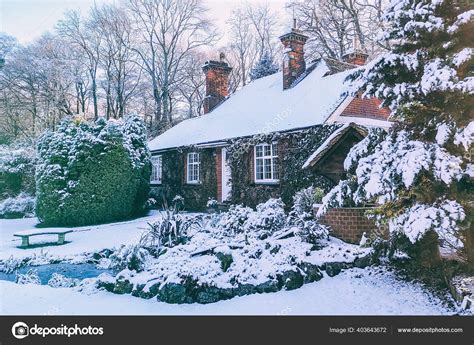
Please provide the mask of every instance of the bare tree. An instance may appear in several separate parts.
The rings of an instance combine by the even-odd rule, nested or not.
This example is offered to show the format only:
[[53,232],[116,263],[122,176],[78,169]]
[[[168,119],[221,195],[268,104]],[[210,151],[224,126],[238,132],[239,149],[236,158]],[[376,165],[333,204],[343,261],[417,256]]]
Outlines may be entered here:
[[202,115],[203,109],[202,107],[205,96],[205,77],[202,68],[203,61],[207,60],[208,56],[201,52],[196,52],[189,55],[184,61],[181,71],[181,81],[177,83],[178,97],[184,111],[184,118],[190,118]]
[[45,34],[35,42],[25,47],[18,46],[9,56],[0,72],[0,87],[2,91],[0,95],[0,112],[4,125],[8,127],[13,137],[23,136],[34,137],[45,128],[54,128],[61,117],[73,114],[74,86],[76,78],[74,69],[70,62],[73,57],[71,52],[65,44],[57,37],[49,34]]
[[172,96],[171,91],[177,82],[179,73],[185,59],[191,52],[200,47],[212,44],[217,40],[217,32],[209,20],[205,17],[207,10],[200,0],[128,0],[127,4],[135,24],[135,35],[140,38],[134,49],[140,57],[142,67],[148,75],[152,83],[153,95],[155,103],[155,124],[160,120],[163,127],[169,126],[173,122],[172,113]]
[[105,91],[106,109],[105,113],[107,117],[122,118],[125,112],[128,100],[133,96],[134,91],[140,80],[140,73],[135,62],[137,55],[131,48],[132,36],[132,25],[128,16],[125,10],[114,5],[103,5],[101,6],[94,6],[91,11],[91,21],[94,25],[94,30],[99,31],[98,36],[102,37],[102,43],[99,50],[100,55],[99,64],[104,73],[103,83],[103,87]]
[[82,19],[78,11],[70,11],[65,13],[66,18],[58,23],[58,31],[62,37],[67,38],[72,45],[81,49],[86,55],[88,60],[88,64],[87,66],[91,81],[91,89],[94,112],[94,116],[95,120],[99,117],[98,108],[97,80],[100,56],[100,50],[103,38],[100,30],[95,30],[94,23],[89,20]]
[[300,29],[307,33],[310,38],[306,47],[308,55],[314,57],[327,56],[338,59],[352,49],[354,40],[360,43],[360,48],[372,54],[386,48],[377,37],[383,29],[382,14],[386,0],[306,0],[304,1],[291,1],[288,6],[295,14]]
[[266,4],[260,4],[254,5],[247,3],[233,10],[227,23],[229,28],[230,38],[230,43],[224,50],[229,61],[233,68],[230,81],[231,91],[235,91],[238,87],[246,85],[250,80],[249,76],[250,70],[265,54],[269,54],[272,59],[276,58],[280,49],[280,45],[277,34],[278,26],[275,13],[271,11],[270,7]]

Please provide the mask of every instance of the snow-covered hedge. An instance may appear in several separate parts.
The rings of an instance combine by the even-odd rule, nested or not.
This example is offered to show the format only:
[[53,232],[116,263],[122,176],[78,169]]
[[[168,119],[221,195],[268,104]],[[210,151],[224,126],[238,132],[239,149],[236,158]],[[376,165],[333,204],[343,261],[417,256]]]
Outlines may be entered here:
[[35,198],[25,193],[22,193],[17,196],[5,199],[4,201],[0,202],[0,218],[14,218],[33,217],[35,213]]
[[37,194],[36,213],[43,223],[58,225],[83,225],[114,221],[129,217],[142,211],[148,196],[150,168],[150,154],[147,147],[146,127],[138,117],[132,116],[122,121],[98,119],[94,124],[77,119],[66,119],[55,132],[47,132],[38,140],[38,163],[36,172]]
[[13,146],[0,145],[0,179],[3,181],[0,184],[0,198],[10,196],[14,196],[21,192],[26,192],[34,195],[35,187],[34,179],[35,169],[35,153],[33,149],[22,146],[15,145]]

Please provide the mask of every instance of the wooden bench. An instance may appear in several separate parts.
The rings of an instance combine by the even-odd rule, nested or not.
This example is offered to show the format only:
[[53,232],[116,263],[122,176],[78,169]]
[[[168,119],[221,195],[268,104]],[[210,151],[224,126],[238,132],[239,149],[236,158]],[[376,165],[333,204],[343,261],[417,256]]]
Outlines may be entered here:
[[22,239],[22,243],[20,247],[25,248],[29,246],[29,237],[33,236],[46,235],[58,235],[58,240],[56,244],[61,245],[65,243],[65,235],[74,231],[72,230],[47,230],[43,231],[39,229],[35,229],[33,230],[27,230],[14,233],[14,236],[19,237]]

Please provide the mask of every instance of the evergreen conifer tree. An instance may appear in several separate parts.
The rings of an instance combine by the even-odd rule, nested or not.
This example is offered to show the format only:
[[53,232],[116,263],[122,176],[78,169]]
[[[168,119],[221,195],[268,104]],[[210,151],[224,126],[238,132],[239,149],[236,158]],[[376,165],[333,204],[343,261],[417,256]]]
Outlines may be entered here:
[[395,123],[385,137],[373,148],[373,140],[364,140],[352,150],[345,162],[346,169],[353,174],[353,178],[341,182],[325,198],[325,206],[321,212],[331,206],[340,205],[344,198],[350,198],[355,204],[374,200],[377,205],[376,214],[379,222],[387,224],[392,235],[404,235],[414,244],[431,237],[456,247],[474,264],[473,200],[474,152],[473,144],[474,134],[473,110],[474,106],[474,49],[470,47],[474,41],[474,10],[468,1],[442,0],[392,0],[385,14],[385,18],[390,26],[385,38],[392,43],[392,51],[375,59],[352,76],[353,92],[363,91],[363,96],[377,96],[392,112],[390,120]]
[[255,65],[251,70],[250,73],[250,77],[252,81],[278,72],[278,67],[274,62],[271,56],[268,52],[265,52],[262,57]]

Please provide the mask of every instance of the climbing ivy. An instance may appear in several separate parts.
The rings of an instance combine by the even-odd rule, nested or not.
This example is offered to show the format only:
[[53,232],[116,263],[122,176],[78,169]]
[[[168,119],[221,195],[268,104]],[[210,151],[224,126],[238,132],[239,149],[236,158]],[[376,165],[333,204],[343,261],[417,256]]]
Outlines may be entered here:
[[[273,197],[281,197],[287,207],[291,207],[293,195],[298,191],[312,185],[327,191],[334,185],[330,180],[307,169],[301,169],[307,159],[339,125],[322,125],[309,128],[298,132],[280,133],[279,132],[247,138],[240,138],[232,141],[228,149],[229,153],[229,163],[231,170],[232,189],[231,202],[244,204],[252,207]],[[276,184],[256,184],[252,175],[253,157],[253,147],[258,143],[278,142],[279,152],[279,170],[280,182]]]
[[[309,169],[301,169],[307,159],[339,125],[322,125],[299,131],[288,133],[275,133],[231,140],[228,147],[228,161],[231,171],[231,177],[232,189],[230,201],[233,204],[242,204],[253,207],[272,198],[281,198],[288,208],[292,205],[293,197],[297,191],[312,185],[327,191],[334,186],[329,179],[315,173]],[[216,155],[216,148],[210,148],[204,149],[191,146],[187,146],[163,153],[163,183],[159,186],[152,186],[152,194],[160,206],[164,200],[168,205],[177,194],[184,197],[185,208],[189,210],[203,210],[206,206],[208,200],[216,198],[217,194]],[[277,142],[279,149],[279,168],[280,182],[276,184],[255,184],[252,172],[254,145],[266,142]],[[202,183],[195,185],[186,184],[185,168],[184,170],[186,155],[190,152],[199,152],[201,160],[200,173]]]
[[[184,207],[189,210],[203,210],[206,206],[208,200],[217,196],[217,180],[215,164],[216,160],[215,153],[215,149],[211,148],[203,149],[190,146],[181,148],[163,153],[163,168],[162,185],[158,185],[152,186],[152,195],[158,202],[160,206],[164,203],[171,205],[172,200],[175,196],[179,195],[184,198]],[[185,171],[186,157],[189,152],[196,152],[200,153],[200,178],[201,182],[198,184],[187,184],[186,181]]]

